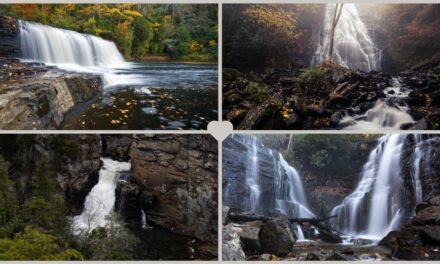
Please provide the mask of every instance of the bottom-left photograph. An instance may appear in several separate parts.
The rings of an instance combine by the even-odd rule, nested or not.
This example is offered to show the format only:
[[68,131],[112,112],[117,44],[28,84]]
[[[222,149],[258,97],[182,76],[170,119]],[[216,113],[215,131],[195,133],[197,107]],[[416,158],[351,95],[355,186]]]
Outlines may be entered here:
[[60,135],[27,134],[23,135],[0,135],[0,260],[218,260],[218,145],[214,138],[206,134],[188,134],[172,135],[164,134],[104,135],[88,134]]

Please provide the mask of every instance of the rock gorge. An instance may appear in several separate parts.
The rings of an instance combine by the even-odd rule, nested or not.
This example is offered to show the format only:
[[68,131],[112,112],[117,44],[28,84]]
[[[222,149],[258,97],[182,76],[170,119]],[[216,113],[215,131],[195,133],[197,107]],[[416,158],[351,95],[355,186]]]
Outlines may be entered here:
[[[114,204],[109,205],[110,210],[121,214],[124,225],[135,231],[142,243],[137,256],[141,259],[211,259],[217,256],[217,169],[217,142],[209,135],[140,135],[1,135],[0,154],[11,164],[10,177],[16,185],[19,201],[24,202],[32,191],[33,173],[37,161],[46,157],[56,174],[57,188],[68,208],[67,217],[79,216],[85,210],[84,205],[92,188],[103,180],[103,166],[111,166],[106,168],[111,171],[116,164],[130,164],[128,168],[113,172],[114,192]],[[105,165],[106,159],[115,163]],[[91,218],[85,221],[96,221]]]
[[[223,141],[223,249],[223,259],[238,260],[332,260],[398,259],[407,260],[438,260],[438,210],[436,206],[440,194],[439,163],[440,140],[437,135],[394,134],[385,136],[377,135],[341,135],[249,135],[235,134]],[[286,187],[296,195],[286,195],[279,187],[294,183],[290,175],[292,170],[297,172],[307,200],[299,203],[298,196],[302,189],[297,186]],[[260,197],[257,210],[251,206],[253,182],[257,182]],[[301,213],[299,204],[304,206],[314,214],[306,217]],[[382,206],[373,204],[379,198],[386,211],[380,211]],[[257,180],[249,180],[249,172],[253,172]],[[354,232],[345,229],[352,225],[357,227]],[[252,167],[252,157],[256,157],[257,166]],[[280,160],[286,160],[287,165],[278,166]],[[284,209],[281,204],[287,205],[291,210]],[[267,240],[267,232],[273,236]],[[388,171],[386,164],[393,167]],[[378,231],[381,235],[375,238]]]

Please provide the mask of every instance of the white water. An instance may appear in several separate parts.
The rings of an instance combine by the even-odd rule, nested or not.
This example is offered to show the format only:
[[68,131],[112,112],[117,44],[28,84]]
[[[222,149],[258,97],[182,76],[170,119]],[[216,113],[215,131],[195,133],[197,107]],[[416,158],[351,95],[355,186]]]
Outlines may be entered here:
[[[368,72],[372,70],[380,70],[380,52],[375,46],[370,36],[367,28],[361,19],[358,8],[355,4],[346,4],[343,5],[342,12],[334,33],[334,40],[333,57],[334,61],[343,66],[353,69],[357,69]],[[323,38],[316,51],[311,64],[317,64],[322,62],[328,58],[329,52],[331,27],[335,5],[333,4],[328,4],[326,8],[325,22],[325,30]]]
[[330,215],[336,215],[338,216],[330,221],[333,227],[347,235],[353,237],[360,237],[378,240],[385,236],[387,233],[398,228],[401,223],[402,212],[401,211],[402,205],[400,200],[402,188],[402,180],[400,174],[400,160],[405,134],[393,134],[384,136],[380,139],[377,147],[370,153],[369,158],[362,171],[360,181],[355,191],[345,198],[344,201],[333,209]]
[[[296,169],[289,165],[281,154],[272,152],[273,151],[267,148],[268,154],[274,164],[271,177],[273,177],[275,189],[273,192],[275,195],[275,203],[268,205],[277,211],[284,214],[288,217],[309,218],[315,217],[314,213],[309,209],[302,181],[300,176]],[[242,135],[236,138],[244,143],[247,147],[246,183],[250,191],[250,208],[252,212],[259,214],[264,213],[265,209],[262,208],[262,204],[268,202],[261,200],[262,189],[260,177],[263,177],[260,171],[260,158],[258,155],[260,150],[265,148],[255,136]],[[303,232],[300,225],[295,225],[294,228],[298,239],[303,240],[305,239]],[[227,195],[228,190],[225,191]]]
[[259,202],[261,192],[259,178],[258,162],[257,147],[257,137],[253,136],[247,139],[250,146],[248,149],[248,157],[246,171],[246,182],[250,190],[250,206],[252,211],[258,212]]
[[126,62],[114,43],[92,35],[79,33],[74,31],[57,28],[36,23],[19,20],[20,34],[22,49],[22,61],[29,62],[38,62],[72,72],[99,74],[102,78],[104,88],[111,88],[121,86],[159,87],[174,88],[180,86],[194,86],[217,85],[217,68],[207,65],[168,63],[146,63]]
[[125,171],[129,171],[131,167],[130,162],[121,162],[106,158],[101,158],[103,165],[99,172],[99,181],[92,189],[86,198],[82,214],[74,217],[73,222],[73,229],[74,233],[79,234],[90,231],[98,227],[102,227],[108,225],[108,220],[107,218],[114,208],[116,183],[119,173]]
[[[278,160],[277,167],[278,165],[275,181],[276,179],[277,209],[279,210],[288,216],[294,217],[305,218],[311,218],[315,217],[315,216],[308,207],[308,203],[306,198],[302,181],[298,172],[286,162],[283,156],[278,152]],[[287,174],[287,178],[283,177],[284,173]]]
[[[387,129],[396,130],[400,130],[402,125],[415,122],[413,118],[408,113],[409,108],[403,103],[401,103],[399,99],[405,97],[409,94],[410,90],[403,87],[399,79],[394,77],[392,80],[392,86],[384,89],[384,91],[387,97],[378,99],[375,104],[374,107],[368,110],[363,115],[346,116],[340,121],[340,125],[345,127],[342,129],[351,130],[382,130]],[[394,94],[388,94],[390,90],[394,91]]]

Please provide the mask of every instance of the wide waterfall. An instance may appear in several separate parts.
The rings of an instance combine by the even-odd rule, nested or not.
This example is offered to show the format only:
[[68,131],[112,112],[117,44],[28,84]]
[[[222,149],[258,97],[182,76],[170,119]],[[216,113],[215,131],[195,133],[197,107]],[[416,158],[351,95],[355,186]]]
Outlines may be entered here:
[[72,64],[82,66],[106,66],[104,67],[120,66],[120,64],[125,62],[123,57],[119,52],[116,46],[113,42],[97,37],[91,35],[78,33],[73,31],[56,28],[36,23],[23,21],[19,21],[20,33],[23,59],[43,62],[49,64]]
[[[380,70],[380,52],[375,46],[369,34],[367,27],[361,19],[358,8],[355,4],[344,4],[340,18],[334,33],[334,38],[333,59],[340,65],[353,69],[357,69],[368,72],[372,70]],[[328,58],[329,52],[331,27],[334,10],[334,5],[328,4],[326,8],[325,23],[325,29],[324,34],[312,60],[312,64],[317,64],[322,62]]]
[[86,198],[82,214],[74,217],[73,222],[73,229],[74,233],[79,234],[84,232],[88,232],[98,227],[104,226],[108,224],[108,217],[114,208],[115,200],[115,193],[117,178],[120,172],[129,171],[131,167],[130,162],[121,162],[106,158],[101,158],[103,164],[99,174],[99,181],[92,189]]

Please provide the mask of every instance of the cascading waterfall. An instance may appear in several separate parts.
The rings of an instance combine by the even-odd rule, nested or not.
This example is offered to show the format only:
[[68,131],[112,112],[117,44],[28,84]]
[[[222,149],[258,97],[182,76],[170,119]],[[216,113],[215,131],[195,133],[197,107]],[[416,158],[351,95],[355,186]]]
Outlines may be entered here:
[[402,205],[400,200],[402,189],[402,180],[400,174],[400,159],[403,145],[406,135],[402,134],[395,134],[391,135],[387,135],[379,139],[379,144],[370,154],[367,162],[363,168],[360,181],[355,191],[345,198],[341,205],[336,206],[332,211],[330,215],[338,216],[330,221],[335,228],[348,236],[355,237],[361,236],[371,238],[375,240],[379,239],[386,235],[389,231],[393,230],[399,226],[402,213],[401,209]]
[[[392,79],[392,85],[384,90],[386,97],[378,99],[372,108],[368,110],[362,115],[346,116],[340,121],[340,125],[344,127],[342,129],[351,130],[390,129],[396,129],[400,130],[402,125],[407,124],[412,124],[416,121],[408,113],[409,107],[400,99],[407,96],[412,91],[402,86],[401,81],[396,77]],[[388,91],[394,91],[391,93]]]
[[[380,70],[380,52],[375,46],[370,36],[367,28],[361,19],[357,6],[354,4],[344,4],[340,18],[334,33],[334,38],[333,59],[340,65],[353,69],[357,69],[368,72],[372,70]],[[334,9],[334,5],[328,4],[326,8],[325,22],[325,32],[322,40],[318,47],[312,60],[312,64],[317,64],[322,62],[328,58],[330,42],[330,35]]]
[[250,190],[250,200],[251,210],[258,213],[259,200],[261,192],[259,178],[258,162],[257,147],[257,137],[250,137],[247,144],[251,146],[248,149],[248,159],[246,173],[246,181],[248,186]]
[[[271,207],[284,214],[288,217],[309,218],[316,217],[309,208],[301,178],[298,172],[286,162],[283,156],[279,153],[275,153],[269,150],[269,154],[275,166],[273,178],[275,189],[273,193],[276,195],[275,202]],[[261,192],[262,188],[261,184],[259,167],[258,148],[263,146],[255,136],[242,136],[237,139],[242,141],[248,148],[247,156],[246,179],[246,183],[250,191],[250,207],[253,212],[260,213],[264,211],[261,207]],[[299,225],[295,225],[295,231],[299,240],[305,239],[302,229]]]
[[114,208],[115,200],[115,193],[117,178],[120,172],[129,171],[131,167],[131,162],[121,162],[106,158],[101,158],[103,165],[99,172],[99,181],[92,189],[86,198],[82,214],[74,217],[73,222],[73,229],[74,233],[79,234],[90,231],[98,227],[106,226],[109,223],[107,218]]

